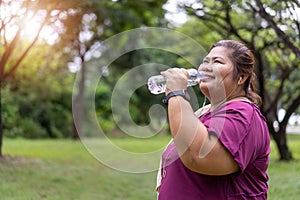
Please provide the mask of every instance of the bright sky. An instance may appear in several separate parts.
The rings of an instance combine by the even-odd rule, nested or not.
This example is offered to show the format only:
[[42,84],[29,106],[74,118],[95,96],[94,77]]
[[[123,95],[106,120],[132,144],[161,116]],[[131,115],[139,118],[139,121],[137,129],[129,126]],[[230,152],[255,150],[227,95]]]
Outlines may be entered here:
[[168,11],[168,12],[165,16],[167,20],[171,22],[173,24],[178,26],[184,24],[188,19],[188,17],[186,13],[182,10],[181,10],[177,7],[177,3],[180,2],[195,2],[192,0],[168,0],[168,2],[162,7]]
[[[166,17],[166,19],[176,26],[179,26],[183,24],[189,19],[188,15],[184,11],[177,7],[177,4],[184,3],[193,3],[193,8],[195,8],[201,4],[197,3],[197,0],[168,0],[168,2],[162,7],[168,11],[168,12],[165,17]],[[296,19],[300,20],[300,7],[295,7],[295,12],[293,13],[291,13],[287,11],[284,13],[288,16],[290,16],[292,15],[294,19]],[[267,12],[274,15],[275,11],[269,10],[271,9],[266,8]]]

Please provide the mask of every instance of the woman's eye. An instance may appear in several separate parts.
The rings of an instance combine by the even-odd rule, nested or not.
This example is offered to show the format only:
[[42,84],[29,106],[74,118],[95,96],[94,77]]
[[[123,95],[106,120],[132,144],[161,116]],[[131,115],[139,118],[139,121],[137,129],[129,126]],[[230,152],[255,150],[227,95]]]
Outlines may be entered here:
[[213,62],[218,63],[222,64],[223,63],[219,60],[216,60]]

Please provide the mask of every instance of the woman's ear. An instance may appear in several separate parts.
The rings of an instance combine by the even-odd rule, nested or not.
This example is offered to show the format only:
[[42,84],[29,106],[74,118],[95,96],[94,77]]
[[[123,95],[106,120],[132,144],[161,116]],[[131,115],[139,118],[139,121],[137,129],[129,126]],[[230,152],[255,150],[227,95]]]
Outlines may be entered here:
[[240,85],[244,84],[248,77],[249,76],[242,75],[239,77],[238,84],[239,85]]

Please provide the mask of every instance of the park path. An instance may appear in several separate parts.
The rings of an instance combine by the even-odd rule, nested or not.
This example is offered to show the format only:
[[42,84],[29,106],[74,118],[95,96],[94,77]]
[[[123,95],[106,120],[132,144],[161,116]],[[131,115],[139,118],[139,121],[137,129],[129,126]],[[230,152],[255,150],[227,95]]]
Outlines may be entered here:
[[300,134],[300,126],[293,126],[289,125],[288,127],[287,125],[287,129],[286,132],[289,134],[293,133],[294,134]]

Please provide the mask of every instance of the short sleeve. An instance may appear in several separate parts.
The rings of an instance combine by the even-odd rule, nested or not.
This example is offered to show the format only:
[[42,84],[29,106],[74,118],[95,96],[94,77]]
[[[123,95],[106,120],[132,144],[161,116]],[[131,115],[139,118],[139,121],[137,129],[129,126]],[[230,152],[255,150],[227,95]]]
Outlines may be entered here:
[[204,124],[207,128],[209,133],[214,133],[219,139],[219,140],[231,154],[240,167],[241,171],[244,171],[247,166],[251,161],[255,147],[252,140],[251,135],[249,138],[249,131],[251,127],[251,123],[253,116],[254,112],[253,107],[250,103],[246,102],[234,102],[228,104],[217,110],[211,113],[211,116],[209,120],[205,120]]

